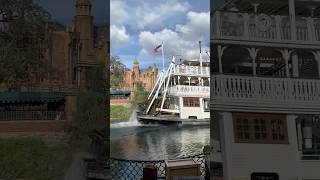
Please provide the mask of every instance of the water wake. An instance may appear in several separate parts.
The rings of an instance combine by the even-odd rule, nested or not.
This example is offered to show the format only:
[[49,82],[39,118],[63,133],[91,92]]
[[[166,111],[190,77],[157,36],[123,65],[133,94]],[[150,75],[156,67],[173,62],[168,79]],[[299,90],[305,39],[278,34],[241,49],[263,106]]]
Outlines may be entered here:
[[141,125],[137,120],[136,110],[134,110],[130,116],[129,120],[125,122],[114,123],[110,125],[112,126],[109,127],[113,128],[117,128],[130,127],[134,127],[141,126]]

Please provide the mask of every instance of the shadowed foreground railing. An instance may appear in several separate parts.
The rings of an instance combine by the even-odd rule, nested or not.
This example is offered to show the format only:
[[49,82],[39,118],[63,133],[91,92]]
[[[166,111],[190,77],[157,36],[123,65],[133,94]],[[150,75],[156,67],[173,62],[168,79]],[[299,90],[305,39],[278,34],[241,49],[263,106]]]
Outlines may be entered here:
[[29,120],[64,120],[65,118],[65,113],[61,111],[0,111],[0,121],[10,121]]
[[[113,180],[123,180],[136,179],[140,179],[143,175],[143,168],[145,164],[152,164],[156,166],[157,168],[158,179],[165,179],[165,160],[148,161],[136,160],[130,160],[111,158],[110,163],[110,173]],[[185,157],[180,159],[193,159],[194,162],[200,164],[200,168],[202,176],[204,178],[206,174],[205,161],[204,155],[197,155],[195,156]]]

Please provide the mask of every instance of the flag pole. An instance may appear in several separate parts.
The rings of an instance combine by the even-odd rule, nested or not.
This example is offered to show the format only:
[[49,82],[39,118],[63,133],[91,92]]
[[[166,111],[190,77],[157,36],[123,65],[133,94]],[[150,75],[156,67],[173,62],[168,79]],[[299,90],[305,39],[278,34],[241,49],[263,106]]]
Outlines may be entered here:
[[163,71],[164,73],[164,46],[163,41],[161,45],[162,49],[161,48],[162,52],[162,59]]

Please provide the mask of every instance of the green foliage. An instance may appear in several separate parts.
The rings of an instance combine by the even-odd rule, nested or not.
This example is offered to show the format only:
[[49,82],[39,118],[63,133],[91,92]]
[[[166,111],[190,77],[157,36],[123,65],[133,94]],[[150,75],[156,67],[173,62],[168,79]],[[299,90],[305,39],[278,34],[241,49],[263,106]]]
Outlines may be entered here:
[[106,73],[106,69],[105,64],[102,63],[95,67],[92,67],[86,71],[86,82],[85,87],[78,96],[77,101],[77,111],[76,115],[72,121],[67,125],[67,130],[71,136],[71,143],[77,143],[83,141],[88,135],[91,131],[95,130],[99,130],[107,126],[108,123],[107,118],[107,113],[106,94],[107,86]]
[[148,94],[147,90],[146,92],[141,82],[137,82],[136,87],[136,89],[134,97],[132,101],[133,106],[141,105],[146,103],[148,95]]
[[66,169],[68,165],[69,157],[70,150],[68,146],[63,144],[45,144],[40,138],[34,137],[28,137],[24,138],[16,138],[0,139],[0,179],[28,179],[41,180],[45,179],[50,180],[58,180],[63,179],[64,174]]
[[112,105],[110,108],[110,116],[111,122],[112,122],[128,121],[129,120],[131,113],[132,115],[133,110],[132,106],[115,105]]
[[120,61],[119,57],[117,57],[111,56],[110,61],[110,87],[116,87],[123,86],[125,83],[123,79],[124,74],[126,69],[126,66],[122,63]]
[[74,142],[81,141],[88,136],[88,133],[94,130],[99,130],[107,126],[106,110],[106,106],[105,102],[104,95],[100,93],[91,91],[84,91],[78,96],[77,105],[77,113],[74,120],[70,121],[70,122],[67,127],[67,131],[70,133],[71,137],[71,142]]
[[50,14],[32,0],[0,0],[0,22],[9,24],[9,30],[0,32],[0,82],[4,82],[8,85],[10,89],[15,89],[21,86],[30,84],[31,82],[36,83],[44,76],[46,72],[44,62],[42,61],[46,44],[45,34],[46,32],[45,27],[50,18]]

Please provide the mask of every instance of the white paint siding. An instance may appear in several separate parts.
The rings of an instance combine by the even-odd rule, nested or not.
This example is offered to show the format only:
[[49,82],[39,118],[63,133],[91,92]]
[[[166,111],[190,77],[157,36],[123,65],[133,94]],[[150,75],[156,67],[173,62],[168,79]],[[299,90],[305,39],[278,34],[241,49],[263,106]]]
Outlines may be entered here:
[[223,131],[221,138],[222,158],[224,162],[224,178],[229,180],[234,179],[250,179],[251,174],[254,172],[271,172],[278,173],[281,180],[297,180],[300,176],[298,167],[299,167],[299,157],[297,146],[295,125],[294,116],[288,115],[287,118],[288,136],[289,144],[262,144],[240,143],[234,143],[233,119],[231,113],[222,113],[222,119],[220,119],[220,124]]
[[210,118],[210,112],[205,112],[204,109],[203,102],[203,98],[199,98],[200,103],[200,107],[184,107],[183,104],[183,99],[184,98],[180,97],[180,118],[183,119],[188,119],[190,115],[191,116],[197,116],[197,119],[201,119]]

